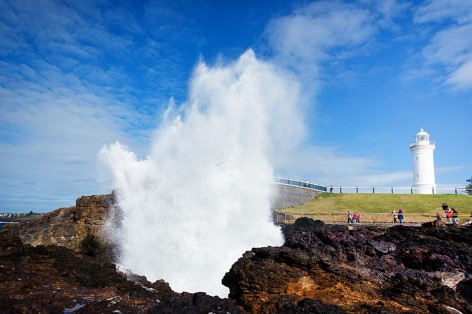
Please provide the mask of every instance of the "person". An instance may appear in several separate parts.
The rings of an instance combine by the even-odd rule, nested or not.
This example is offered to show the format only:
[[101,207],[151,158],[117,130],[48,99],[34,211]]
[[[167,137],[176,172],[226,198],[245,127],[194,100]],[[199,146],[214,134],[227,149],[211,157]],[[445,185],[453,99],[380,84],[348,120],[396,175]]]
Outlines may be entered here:
[[396,224],[397,222],[397,214],[395,210],[392,210],[393,219],[393,223]]
[[454,225],[458,225],[459,224],[458,211],[454,208],[451,209],[452,213],[452,221]]
[[403,210],[401,207],[398,211],[398,219],[401,225],[402,224],[403,224],[404,217]]
[[445,214],[445,211],[449,209],[447,203],[443,203],[442,205],[442,209]]
[[353,222],[356,223],[360,223],[360,217],[361,217],[359,213],[357,212],[355,212],[353,216]]
[[349,211],[348,214],[348,219],[347,223],[350,224],[348,223],[353,223],[353,216],[351,211]]
[[450,224],[451,222],[452,224],[453,213],[451,209],[447,208],[445,212],[446,219],[446,223]]
[[333,193],[333,189],[334,189],[332,185],[330,187],[330,193]]
[[437,221],[441,221],[442,220],[441,215],[439,212],[436,212],[436,219]]

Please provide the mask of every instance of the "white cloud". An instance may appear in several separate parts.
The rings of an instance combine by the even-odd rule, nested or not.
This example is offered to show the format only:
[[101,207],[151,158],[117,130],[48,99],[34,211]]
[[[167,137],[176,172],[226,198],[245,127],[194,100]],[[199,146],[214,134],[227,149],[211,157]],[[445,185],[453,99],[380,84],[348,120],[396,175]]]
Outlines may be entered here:
[[[434,0],[418,8],[415,15],[415,22],[426,25],[435,31],[428,44],[424,47],[422,52],[426,67],[433,68],[440,65],[443,76],[443,81],[447,84],[458,90],[466,90],[472,88],[472,75],[470,71],[472,62],[472,36],[470,36],[472,29],[472,2],[467,0],[454,0],[448,1]],[[443,22],[447,20],[453,21],[448,28],[436,30],[435,25]]]
[[350,48],[361,46],[374,36],[376,29],[373,15],[367,10],[353,4],[348,4],[338,1],[320,1],[312,3],[297,10],[293,14],[273,19],[266,28],[265,35],[274,53],[276,61],[280,64],[285,64],[288,68],[293,68],[299,73],[311,76],[318,74],[319,63],[326,60],[343,59],[358,53]]
[[441,63],[447,65],[454,65],[461,64],[472,58],[472,36],[470,36],[472,29],[472,24],[465,24],[467,25],[456,26],[437,32],[432,38],[429,44],[423,50],[423,54],[427,63]]
[[[302,80],[304,84],[305,99],[316,98],[316,92],[322,77],[328,75],[340,78],[351,72],[345,66],[347,61],[359,56],[368,54],[375,42],[379,30],[384,28],[395,29],[394,19],[407,8],[406,4],[399,3],[393,0],[383,1],[374,1],[366,0],[358,2],[328,1],[317,1],[295,10],[292,14],[273,19],[266,28],[265,35],[274,55],[274,62],[295,72]],[[379,161],[372,157],[364,157],[342,152],[338,149],[330,147],[313,146],[305,143],[304,146],[294,148],[290,154],[278,156],[276,170],[278,175],[294,178],[315,180],[320,184],[357,185],[361,183],[371,185],[388,185],[409,182],[411,178],[411,172],[401,172],[385,173],[381,171],[382,166]],[[332,71],[333,65],[340,65],[336,70]],[[326,68],[331,68],[328,74]],[[319,104],[320,108],[325,104]]]
[[455,21],[460,24],[463,23],[469,23],[472,19],[472,2],[468,0],[450,0],[446,1],[442,0],[431,0],[426,2],[426,4],[419,7],[414,18],[415,22],[420,23],[435,22],[439,22],[445,19],[451,19]]
[[[165,55],[160,44],[149,37],[144,25],[133,16],[134,11],[114,8],[101,1],[83,3],[66,3],[54,1],[35,2],[20,0],[0,1],[0,148],[1,152],[0,185],[0,211],[14,203],[7,200],[24,199],[23,204],[32,204],[31,199],[51,199],[46,195],[59,195],[68,202],[84,194],[98,193],[101,188],[97,177],[96,154],[103,145],[119,140],[144,155],[150,129],[155,125],[155,114],[160,100],[167,98],[164,92],[178,88],[179,76],[173,73],[180,69],[172,54]],[[52,209],[65,204],[55,201],[48,205],[46,200],[40,209]],[[156,99],[155,90],[159,90],[161,99]],[[135,66],[134,59],[139,60],[139,67]],[[156,69],[150,77],[144,77]]]
[[460,65],[457,69],[452,72],[446,82],[454,87],[459,90],[463,90],[472,88],[472,57],[468,61]]
[[[53,209],[60,206],[73,205],[75,198],[85,194],[105,192],[101,186],[96,163],[97,154],[101,146],[119,139],[132,144],[137,144],[124,131],[129,125],[122,120],[122,116],[139,118],[139,116],[117,101],[113,102],[113,97],[105,97],[81,86],[66,87],[60,81],[50,81],[43,85],[38,82],[20,81],[10,82],[8,88],[0,87],[0,126],[0,145],[1,157],[0,179],[2,206],[9,206],[9,201],[16,198],[24,201],[15,201],[17,209],[29,210],[23,206],[31,206],[31,199],[47,199],[30,210]],[[17,182],[15,190],[8,186],[12,182]],[[54,195],[56,199],[51,200],[49,195]],[[47,87],[54,84],[54,88]]]
[[[275,37],[271,37],[273,45],[283,54],[297,56],[307,59],[313,59],[317,60],[329,58],[326,49],[355,45],[363,43],[373,32],[370,16],[366,11],[360,10],[354,7],[339,4],[332,6],[325,3],[314,3],[299,11],[294,15],[280,18],[273,23]],[[274,40],[276,36],[278,40]]]

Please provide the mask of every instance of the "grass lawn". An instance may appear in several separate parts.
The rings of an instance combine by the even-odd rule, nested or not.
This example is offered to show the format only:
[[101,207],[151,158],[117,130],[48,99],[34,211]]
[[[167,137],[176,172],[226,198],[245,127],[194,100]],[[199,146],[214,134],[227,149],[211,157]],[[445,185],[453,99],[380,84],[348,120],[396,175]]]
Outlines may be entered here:
[[343,221],[348,211],[359,212],[371,222],[382,221],[391,221],[391,211],[403,208],[405,214],[405,220],[420,222],[434,220],[436,212],[442,213],[441,205],[444,202],[457,209],[460,215],[461,221],[468,221],[472,210],[472,196],[466,195],[444,194],[428,195],[412,194],[364,194],[332,193],[324,193],[316,198],[304,204],[279,210],[278,213],[284,214],[288,214],[294,217],[305,216],[310,216],[324,220],[329,220],[328,217],[333,221]]

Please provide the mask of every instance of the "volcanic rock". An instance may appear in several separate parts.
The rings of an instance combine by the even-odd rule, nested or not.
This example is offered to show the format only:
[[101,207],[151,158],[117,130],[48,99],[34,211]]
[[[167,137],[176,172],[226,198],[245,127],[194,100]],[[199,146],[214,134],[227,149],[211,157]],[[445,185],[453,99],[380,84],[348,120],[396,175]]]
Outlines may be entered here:
[[145,277],[133,275],[126,275],[118,271],[113,264],[90,256],[75,252],[67,248],[58,246],[24,245],[20,238],[8,232],[0,231],[0,313],[158,313],[242,313],[232,300],[209,296],[204,293],[185,293],[179,294],[173,291],[166,282],[159,280],[153,283],[148,282]]
[[244,313],[232,300],[209,296],[202,292],[193,294],[184,292],[179,294],[173,291],[165,281],[161,280],[151,283],[143,276],[121,273],[113,263],[112,248],[103,235],[103,227],[112,210],[116,208],[114,194],[103,195],[84,196],[76,200],[76,206],[68,208],[61,208],[45,215],[39,219],[9,226],[0,231],[0,313]]
[[112,312],[117,309],[123,312],[139,312],[150,309],[162,300],[170,299],[176,295],[165,283],[157,282],[153,284],[142,278],[135,278],[135,282],[130,280],[123,274],[118,272],[113,264],[101,261],[95,258],[81,254],[60,246],[47,246],[39,245],[35,247],[22,244],[21,239],[6,232],[0,232],[0,313],[62,313],[69,309],[75,308],[80,309],[80,313]]
[[453,227],[439,223],[426,224],[422,227],[402,226],[386,227],[355,225],[352,229],[342,225],[329,225],[307,218],[298,219],[295,224],[282,226],[286,244],[280,247],[255,248],[243,254],[221,281],[230,289],[229,300],[200,293],[175,293],[162,279],[151,284],[145,277],[120,273],[112,262],[113,247],[103,238],[103,227],[110,214],[118,212],[113,194],[80,197],[74,207],[58,209],[33,222],[11,225],[0,232],[0,313],[211,313],[472,313],[472,225]]
[[230,297],[247,311],[255,313],[403,313],[472,313],[471,285],[472,281],[472,227],[446,228],[432,227],[428,228],[397,226],[391,228],[368,226],[356,226],[352,231],[343,226],[331,225],[301,217],[295,224],[283,226],[286,243],[281,247],[255,248],[245,253],[232,267],[223,279],[223,284],[230,288]]

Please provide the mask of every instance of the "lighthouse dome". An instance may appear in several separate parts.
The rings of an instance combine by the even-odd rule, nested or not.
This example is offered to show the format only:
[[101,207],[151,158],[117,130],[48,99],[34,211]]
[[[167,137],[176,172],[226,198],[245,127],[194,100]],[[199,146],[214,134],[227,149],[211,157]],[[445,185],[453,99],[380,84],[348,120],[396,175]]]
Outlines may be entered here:
[[429,134],[426,132],[425,132],[421,127],[420,132],[419,131],[416,135],[416,142],[421,142],[428,141],[429,143]]

